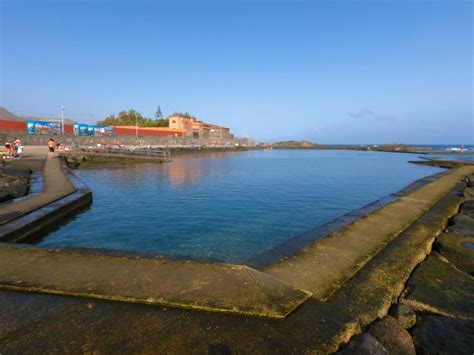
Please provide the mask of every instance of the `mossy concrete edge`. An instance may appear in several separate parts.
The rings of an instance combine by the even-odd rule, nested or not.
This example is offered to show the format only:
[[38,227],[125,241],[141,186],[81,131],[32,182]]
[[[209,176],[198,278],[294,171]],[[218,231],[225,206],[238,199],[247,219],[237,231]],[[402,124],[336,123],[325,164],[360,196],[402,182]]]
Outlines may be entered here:
[[314,353],[336,352],[340,345],[348,341],[353,335],[362,332],[364,328],[378,318],[384,317],[392,304],[396,302],[405,288],[405,284],[415,269],[430,253],[436,236],[442,233],[450,218],[457,212],[463,198],[456,193],[461,189],[463,184],[458,184],[452,191],[441,199],[428,211],[390,243],[361,269],[357,274],[327,300],[326,305],[338,313],[337,330],[315,349]]
[[454,170],[434,181],[412,192],[368,215],[303,248],[299,253],[284,259],[263,269],[267,273],[298,288],[307,290],[313,293],[314,297],[323,301],[327,299],[346,282],[356,275],[361,268],[415,222],[454,187],[460,180],[474,170],[474,167],[462,167]]
[[59,162],[61,171],[67,180],[74,188],[74,192],[68,192],[51,202],[47,203],[36,209],[1,226],[0,227],[0,242],[10,242],[20,243],[33,241],[41,236],[48,230],[56,226],[85,208],[89,206],[92,202],[92,191],[68,169],[62,156]]
[[266,274],[243,265],[202,263],[179,260],[134,258],[102,255],[92,255],[88,253],[68,250],[46,249],[2,244],[0,248],[0,288],[22,291],[27,291],[140,303],[208,311],[283,319],[312,295],[308,292],[296,289]]

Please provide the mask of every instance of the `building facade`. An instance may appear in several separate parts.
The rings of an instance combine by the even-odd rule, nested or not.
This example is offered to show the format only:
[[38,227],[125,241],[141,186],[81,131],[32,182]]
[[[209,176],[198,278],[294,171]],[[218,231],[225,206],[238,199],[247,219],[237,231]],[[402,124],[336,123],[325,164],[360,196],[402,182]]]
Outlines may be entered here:
[[187,116],[172,115],[168,118],[169,120],[169,128],[173,130],[182,130],[185,136],[194,138],[198,139],[202,138],[205,139],[228,140],[233,139],[233,135],[230,133],[230,129],[226,127],[216,125],[207,123],[200,121],[193,117]]

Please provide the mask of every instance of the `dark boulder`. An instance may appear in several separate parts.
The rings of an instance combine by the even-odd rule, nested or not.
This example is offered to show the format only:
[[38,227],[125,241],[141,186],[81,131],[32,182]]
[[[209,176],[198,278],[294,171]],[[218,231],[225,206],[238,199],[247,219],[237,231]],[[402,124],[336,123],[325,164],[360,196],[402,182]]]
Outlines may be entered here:
[[349,342],[338,354],[344,354],[367,355],[388,355],[388,353],[384,347],[371,335],[366,333],[362,333],[352,337]]
[[369,334],[376,338],[379,343],[382,344],[389,354],[393,355],[397,354],[404,355],[415,355],[415,348],[411,337],[407,330],[394,318],[390,316],[387,316],[382,319],[375,321],[370,327]]
[[416,314],[414,310],[410,307],[404,304],[397,303],[390,308],[389,314],[397,320],[401,325],[404,329],[408,329],[414,326],[416,322]]
[[416,325],[412,330],[412,337],[418,354],[472,354],[474,349],[474,321],[470,320],[426,314],[422,314]]
[[0,172],[0,202],[4,202],[10,200],[24,196],[28,193],[29,187],[29,183],[31,172],[29,169],[2,169]]
[[452,219],[452,223],[453,224],[448,227],[448,231],[456,233],[462,235],[467,236],[474,237],[474,218],[464,214],[460,213],[459,213]]
[[474,200],[469,200],[471,201],[466,201],[461,205],[460,210],[461,213],[469,216],[474,218]]
[[465,245],[468,243],[474,244],[474,238],[466,236],[459,235],[455,233],[443,233],[435,240],[435,249],[451,263],[461,270],[469,274],[474,275],[474,251]]

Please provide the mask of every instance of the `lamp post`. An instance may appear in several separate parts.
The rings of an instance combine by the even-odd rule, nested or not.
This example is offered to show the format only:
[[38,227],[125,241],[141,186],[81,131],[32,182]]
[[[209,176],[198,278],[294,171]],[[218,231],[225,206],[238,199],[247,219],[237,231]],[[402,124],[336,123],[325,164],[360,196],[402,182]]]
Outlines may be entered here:
[[138,120],[136,111],[133,113],[135,114],[136,124],[136,137],[138,143]]
[[64,106],[61,105],[60,107],[61,113],[61,132],[63,136],[64,134]]

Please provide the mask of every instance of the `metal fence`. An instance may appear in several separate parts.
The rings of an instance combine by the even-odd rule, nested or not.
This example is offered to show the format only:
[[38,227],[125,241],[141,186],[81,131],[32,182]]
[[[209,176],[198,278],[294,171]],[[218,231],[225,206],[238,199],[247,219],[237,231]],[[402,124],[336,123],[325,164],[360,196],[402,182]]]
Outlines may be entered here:
[[148,147],[139,147],[135,148],[125,147],[120,148],[110,147],[77,147],[71,151],[79,151],[99,154],[106,155],[114,155],[118,156],[122,155],[127,156],[139,156],[158,157],[162,158],[169,157],[171,154],[169,149],[164,149]]

